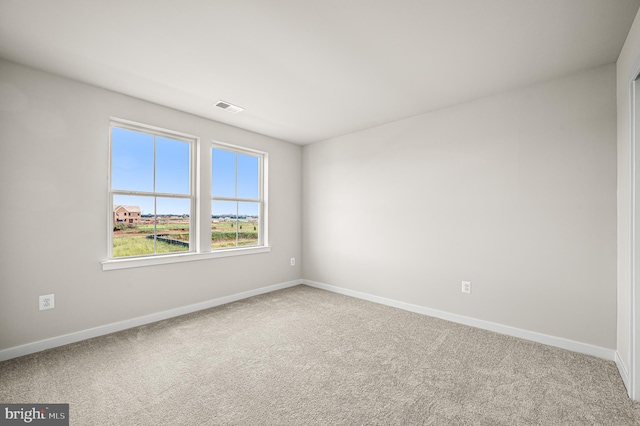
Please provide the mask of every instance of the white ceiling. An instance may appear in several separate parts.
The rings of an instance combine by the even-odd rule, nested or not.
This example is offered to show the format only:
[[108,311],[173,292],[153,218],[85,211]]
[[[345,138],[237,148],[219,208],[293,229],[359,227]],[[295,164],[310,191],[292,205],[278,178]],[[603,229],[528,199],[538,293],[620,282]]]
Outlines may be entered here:
[[[616,61],[637,10],[640,0],[101,0],[0,0],[0,57],[294,143],[305,144],[446,107],[505,90],[555,78]],[[245,108],[241,114],[232,114],[211,106],[220,98]]]

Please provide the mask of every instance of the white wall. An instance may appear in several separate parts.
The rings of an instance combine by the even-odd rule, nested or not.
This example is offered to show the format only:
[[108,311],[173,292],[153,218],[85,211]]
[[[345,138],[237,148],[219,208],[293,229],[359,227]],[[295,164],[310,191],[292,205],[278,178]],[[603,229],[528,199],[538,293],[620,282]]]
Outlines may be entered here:
[[636,17],[617,62],[617,159],[618,181],[617,187],[618,207],[618,249],[617,312],[617,351],[625,368],[629,371],[630,361],[630,267],[631,263],[630,242],[630,146],[631,139],[630,128],[631,101],[630,90],[630,83],[635,77],[640,68],[640,11]]
[[[609,65],[566,78],[535,85],[303,147],[303,277],[310,280],[386,298],[610,349],[616,347],[616,136],[615,65]],[[472,280],[472,295],[461,295],[461,280]]]
[[[300,279],[301,269],[289,265],[290,257],[301,255],[301,147],[139,100],[0,60],[0,221],[3,225],[0,233],[0,350],[24,344],[267,286]],[[100,262],[107,256],[107,213],[108,130],[110,115],[199,136],[203,140],[216,140],[267,151],[270,163],[269,190],[269,234],[272,251],[268,253],[122,270],[102,271]],[[38,311],[38,295],[55,293],[55,310]]]

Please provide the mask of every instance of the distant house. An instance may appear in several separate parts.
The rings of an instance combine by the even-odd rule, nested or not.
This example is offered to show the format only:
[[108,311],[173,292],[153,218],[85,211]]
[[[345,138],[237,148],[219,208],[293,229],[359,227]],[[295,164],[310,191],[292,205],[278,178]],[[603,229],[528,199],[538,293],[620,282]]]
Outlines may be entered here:
[[113,219],[114,223],[141,224],[141,209],[137,206],[115,205],[113,211]]

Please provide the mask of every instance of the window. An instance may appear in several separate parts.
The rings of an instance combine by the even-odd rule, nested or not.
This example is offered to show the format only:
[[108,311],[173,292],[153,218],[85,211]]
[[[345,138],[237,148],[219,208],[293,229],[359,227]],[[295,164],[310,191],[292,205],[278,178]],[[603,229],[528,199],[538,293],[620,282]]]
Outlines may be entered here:
[[[178,134],[147,127],[138,126],[130,123],[112,122],[111,129],[111,161],[110,188],[111,210],[116,213],[111,233],[110,258],[115,258],[195,251],[195,247],[193,235],[195,211],[194,180],[192,175],[195,139],[186,138]],[[119,220],[117,212],[122,212],[124,217],[129,218],[140,213],[140,219]]]
[[108,259],[102,263],[105,270],[268,252],[267,221],[267,187],[268,153],[219,142],[203,142],[194,136],[119,119],[112,119],[110,129]]
[[264,154],[214,144],[212,151],[212,178],[211,182],[212,194],[211,213],[212,221],[211,228],[212,232],[211,249],[216,250],[231,247],[261,246],[263,240],[262,225],[262,212],[264,208],[263,197],[262,172],[264,160]]

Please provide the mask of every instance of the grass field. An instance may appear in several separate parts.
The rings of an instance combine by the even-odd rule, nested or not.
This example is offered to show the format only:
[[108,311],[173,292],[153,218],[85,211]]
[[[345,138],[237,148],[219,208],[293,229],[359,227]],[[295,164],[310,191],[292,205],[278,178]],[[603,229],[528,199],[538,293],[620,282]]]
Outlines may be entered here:
[[[113,256],[116,257],[137,256],[149,254],[154,254],[154,239],[148,239],[143,235],[139,235],[137,236],[114,236],[113,243]],[[156,254],[188,251],[188,247],[180,246],[160,241],[156,241]]]
[[[121,257],[168,253],[176,253],[188,251],[188,247],[176,244],[172,244],[159,240],[155,240],[155,253],[154,249],[154,239],[146,237],[154,234],[154,224],[139,224],[141,225],[126,226],[113,231],[113,257]],[[236,223],[231,221],[214,221],[211,228],[212,249],[235,247],[237,238],[237,247],[258,245],[259,224],[253,222],[238,222],[236,231]],[[161,237],[185,242],[189,242],[189,224],[182,220],[155,224],[156,233]]]
[[[236,224],[233,222],[212,222],[212,242],[211,247],[214,249],[228,247],[234,247],[236,244]],[[258,244],[258,224],[251,222],[238,222],[238,246],[250,246]]]

